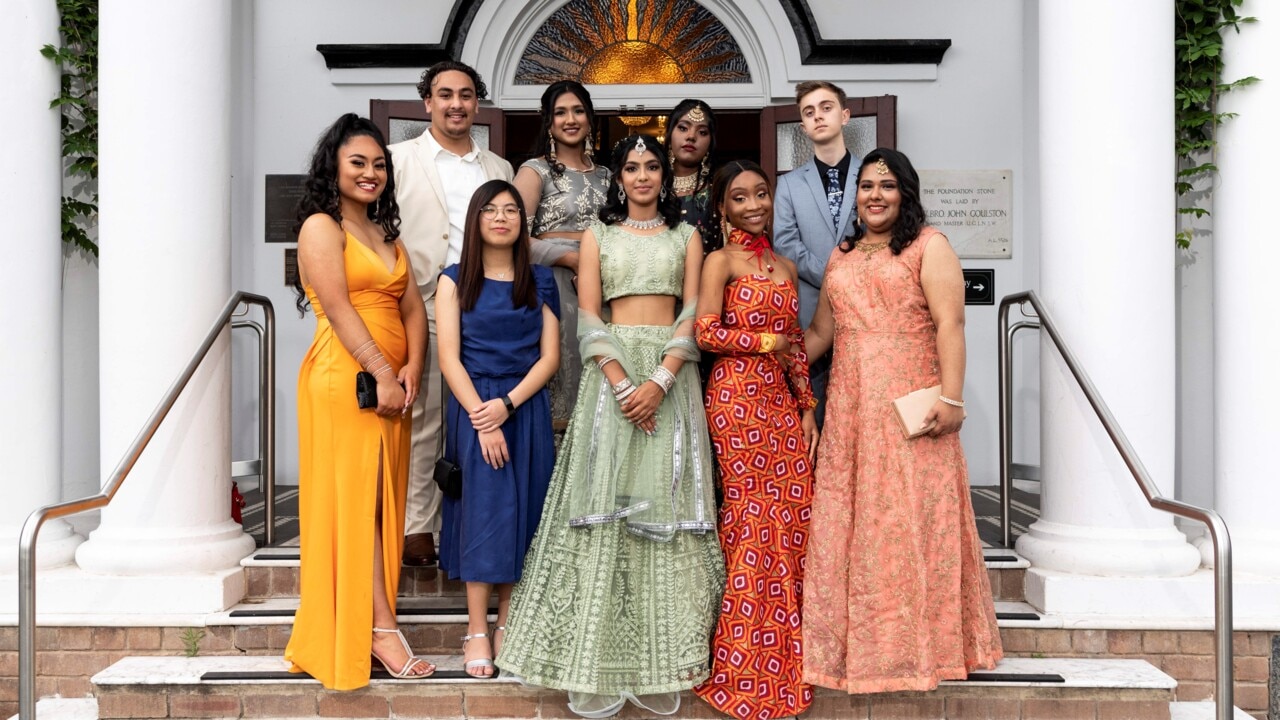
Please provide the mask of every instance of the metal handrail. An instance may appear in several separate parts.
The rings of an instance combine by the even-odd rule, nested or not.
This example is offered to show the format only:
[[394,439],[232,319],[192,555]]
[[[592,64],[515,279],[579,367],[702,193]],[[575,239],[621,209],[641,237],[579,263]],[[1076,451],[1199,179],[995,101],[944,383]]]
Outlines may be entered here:
[[999,306],[999,382],[1002,528],[1007,548],[1009,535],[1008,507],[1012,478],[1012,378],[1011,355],[1012,335],[1018,330],[1036,324],[1021,322],[1011,327],[1009,323],[1009,310],[1014,305],[1030,305],[1039,319],[1039,328],[1046,333],[1085,396],[1150,506],[1156,509],[1203,523],[1209,530],[1215,556],[1214,577],[1215,596],[1214,649],[1216,673],[1215,720],[1232,720],[1234,700],[1232,656],[1232,560],[1230,536],[1223,520],[1215,511],[1165,497],[1160,492],[1079,361],[1060,335],[1052,318],[1033,291],[1025,291],[1004,297]]
[[[231,323],[233,329],[244,328],[252,329],[258,338],[259,370],[258,444],[259,454],[258,461],[233,463],[232,478],[253,475],[259,476],[264,505],[264,546],[274,545],[276,504],[275,499],[275,339],[273,310],[268,306],[263,310],[266,317],[265,326],[254,321],[235,321]],[[245,471],[237,473],[237,466],[244,466]]]
[[[258,305],[263,309],[267,351],[260,351],[262,387],[269,390],[267,394],[272,400],[270,407],[274,410],[274,345],[275,325],[273,304],[266,297],[244,292],[235,292],[227,302],[191,359],[169,388],[128,449],[101,492],[95,495],[42,507],[32,512],[23,525],[19,545],[19,658],[19,720],[35,720],[35,684],[36,577],[36,541],[42,525],[48,520],[69,516],[108,505],[189,382],[238,306],[243,303]],[[260,448],[266,456],[263,463],[274,474],[274,432],[266,436],[271,441]]]

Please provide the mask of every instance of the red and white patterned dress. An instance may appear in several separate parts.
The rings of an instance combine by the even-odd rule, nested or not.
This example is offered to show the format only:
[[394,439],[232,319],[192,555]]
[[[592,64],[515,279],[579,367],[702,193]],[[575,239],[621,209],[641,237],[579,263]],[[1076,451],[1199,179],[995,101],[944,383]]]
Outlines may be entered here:
[[[763,275],[748,275],[735,279],[725,287],[722,316],[706,315],[696,321],[699,347],[718,354],[704,400],[710,433],[721,471],[724,494],[719,531],[728,578],[713,644],[713,674],[694,691],[715,708],[733,717],[763,719],[802,714],[812,702],[812,688],[802,682],[801,602],[812,488],[812,470],[800,421],[801,410],[812,406],[807,364],[798,323],[798,297],[792,282],[778,283]],[[780,359],[779,354],[760,352],[762,334],[786,335],[801,351]]]

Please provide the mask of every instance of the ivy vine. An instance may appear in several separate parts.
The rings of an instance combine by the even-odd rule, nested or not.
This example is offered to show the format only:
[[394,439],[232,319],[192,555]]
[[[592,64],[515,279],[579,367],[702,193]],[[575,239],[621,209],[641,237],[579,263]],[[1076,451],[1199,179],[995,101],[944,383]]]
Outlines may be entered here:
[[[1222,31],[1229,28],[1238,32],[1240,24],[1256,22],[1256,18],[1240,15],[1237,10],[1245,0],[1176,0],[1175,71],[1175,147],[1179,166],[1175,187],[1178,198],[1177,210],[1180,215],[1200,218],[1210,215],[1209,210],[1197,204],[1192,193],[1196,181],[1208,177],[1218,170],[1212,159],[1216,143],[1216,128],[1235,114],[1218,112],[1217,101],[1223,93],[1258,82],[1258,78],[1251,76],[1227,82],[1223,82]],[[1181,229],[1176,236],[1177,247],[1186,248],[1192,243],[1193,229]]]
[[60,96],[51,102],[51,107],[61,108],[62,150],[65,176],[77,182],[61,200],[61,228],[63,241],[96,257],[99,248],[89,233],[97,221],[98,205],[97,179],[98,175],[98,113],[97,102],[98,80],[98,0],[56,0],[61,19],[61,46],[44,45],[40,53],[62,68]]

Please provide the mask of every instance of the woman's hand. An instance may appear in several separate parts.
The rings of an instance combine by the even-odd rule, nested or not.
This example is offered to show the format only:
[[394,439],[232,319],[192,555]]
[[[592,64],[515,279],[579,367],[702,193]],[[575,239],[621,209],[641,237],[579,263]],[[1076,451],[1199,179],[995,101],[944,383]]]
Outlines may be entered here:
[[660,387],[654,381],[646,380],[640,384],[637,390],[621,401],[621,406],[624,417],[645,433],[652,434],[656,429],[656,413],[665,395]]
[[816,455],[820,438],[820,434],[813,409],[809,409],[802,412],[801,420],[802,432],[807,444],[808,454],[810,460],[811,466],[816,462]]
[[397,374],[397,380],[404,390],[406,396],[404,405],[402,411],[402,415],[407,413],[417,399],[420,389],[421,371],[421,367],[410,363],[402,367],[401,371]]
[[957,432],[960,428],[965,417],[964,409],[937,400],[924,419],[924,426],[928,426],[932,422],[937,424],[927,434],[933,437],[937,437],[947,434]]
[[785,334],[777,333],[775,334],[776,342],[772,351],[773,352],[782,355],[790,354],[793,349],[793,345]]
[[510,460],[504,434],[499,430],[485,432],[479,432],[478,437],[483,457],[486,463],[495,469],[500,469]]
[[378,403],[375,411],[379,416],[390,417],[401,414],[406,409],[406,392],[395,375],[389,372],[384,372],[377,376],[376,392]]
[[501,398],[494,398],[481,404],[470,411],[469,416],[471,422],[476,431],[482,433],[494,431],[500,428],[509,415],[504,402]]

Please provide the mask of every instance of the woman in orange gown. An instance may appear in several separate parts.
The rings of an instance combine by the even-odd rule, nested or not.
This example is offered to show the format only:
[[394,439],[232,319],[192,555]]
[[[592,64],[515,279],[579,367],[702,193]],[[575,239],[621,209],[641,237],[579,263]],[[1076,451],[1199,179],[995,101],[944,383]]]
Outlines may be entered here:
[[[426,315],[399,232],[390,155],[379,130],[368,120],[348,113],[327,130],[317,145],[299,211],[298,269],[301,312],[309,301],[318,321],[314,338],[300,369],[298,387],[300,459],[301,600],[285,655],[294,672],[307,672],[331,689],[351,690],[368,684],[372,657],[395,676],[424,677],[435,670],[429,663],[414,657],[396,624],[395,601],[399,578],[412,406],[425,357]],[[363,369],[376,379],[376,407],[358,408],[355,375]]]
[[802,681],[801,601],[811,496],[812,462],[819,440],[798,313],[795,266],[790,260],[773,255],[767,232],[772,219],[772,193],[763,171],[753,162],[734,161],[717,171],[712,189],[713,225],[729,226],[721,249],[711,253],[704,263],[695,330],[700,348],[717,354],[705,398],[710,433],[721,472],[724,495],[719,530],[728,579],[713,643],[713,673],[695,692],[715,708],[734,717],[764,720],[803,713],[812,702],[812,688]]
[[[925,224],[917,174],[904,154],[882,147],[864,157],[859,172],[855,234],[840,244],[829,261],[814,319],[806,335],[807,348],[816,355],[834,349],[823,442],[818,455],[803,617],[804,679],[813,684],[860,693],[932,690],[942,680],[964,678],[971,670],[993,667],[1003,654],[969,493],[965,460],[958,434],[962,422],[965,360],[963,282],[960,264],[945,236]],[[891,401],[913,391],[941,384],[941,396],[925,419],[934,426],[926,435],[906,440],[895,416]]]

